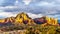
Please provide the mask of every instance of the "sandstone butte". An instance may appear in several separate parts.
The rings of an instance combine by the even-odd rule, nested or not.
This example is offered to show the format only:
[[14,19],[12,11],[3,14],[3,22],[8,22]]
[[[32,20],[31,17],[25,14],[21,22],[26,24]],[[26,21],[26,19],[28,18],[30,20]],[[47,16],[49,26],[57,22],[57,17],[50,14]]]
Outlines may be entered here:
[[38,18],[33,19],[29,17],[26,13],[23,12],[16,15],[18,16],[15,17],[9,17],[4,19],[0,19],[0,23],[8,23],[21,24],[42,24],[46,25],[47,24],[54,25],[58,25],[58,19],[57,18],[53,18],[46,16]]

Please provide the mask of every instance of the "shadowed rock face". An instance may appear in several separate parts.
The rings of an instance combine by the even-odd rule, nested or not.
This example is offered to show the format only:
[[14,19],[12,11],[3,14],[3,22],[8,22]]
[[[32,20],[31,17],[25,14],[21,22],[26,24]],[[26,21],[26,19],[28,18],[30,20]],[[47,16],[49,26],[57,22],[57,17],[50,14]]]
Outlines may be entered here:
[[23,21],[24,24],[27,24],[28,22],[28,20]]
[[42,24],[46,23],[46,21],[45,17],[40,17],[42,18],[38,18],[34,19],[34,22],[37,24]]

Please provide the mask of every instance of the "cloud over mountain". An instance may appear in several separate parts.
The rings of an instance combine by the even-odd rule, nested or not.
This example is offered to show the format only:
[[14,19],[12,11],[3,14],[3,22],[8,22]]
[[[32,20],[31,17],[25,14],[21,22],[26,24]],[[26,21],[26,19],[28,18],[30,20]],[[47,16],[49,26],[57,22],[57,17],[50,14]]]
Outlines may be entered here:
[[[24,2],[23,2],[23,0],[0,0],[0,10],[4,11],[5,14],[7,12],[7,13],[13,13],[14,12],[15,13],[15,12],[17,13],[23,11],[28,13],[31,13],[31,14],[43,14],[43,15],[48,15],[48,16],[59,17],[60,15],[59,14],[60,14],[60,0],[29,0],[29,1],[26,0],[26,1],[24,0]],[[28,5],[26,5],[27,2],[30,2],[30,3],[28,3]],[[25,3],[24,2],[25,2]],[[1,14],[1,13],[0,13]],[[35,16],[36,16],[36,15]],[[54,15],[54,16],[53,15]]]

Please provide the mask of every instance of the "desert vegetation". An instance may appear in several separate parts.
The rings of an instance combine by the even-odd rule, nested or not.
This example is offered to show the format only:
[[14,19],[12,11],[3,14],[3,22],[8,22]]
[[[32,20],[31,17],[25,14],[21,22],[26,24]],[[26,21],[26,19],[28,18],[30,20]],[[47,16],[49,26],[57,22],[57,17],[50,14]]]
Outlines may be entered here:
[[[22,30],[20,31],[21,34],[21,31],[24,31],[23,34],[60,34],[60,26],[53,26],[53,25],[42,26],[41,24],[35,25],[33,27],[32,25],[21,25],[20,27],[19,25],[15,25],[14,26],[12,25],[12,26],[4,26],[0,28],[0,30],[1,32],[10,32],[10,31],[15,31],[18,32],[19,30]],[[25,30],[25,31],[24,31]]]

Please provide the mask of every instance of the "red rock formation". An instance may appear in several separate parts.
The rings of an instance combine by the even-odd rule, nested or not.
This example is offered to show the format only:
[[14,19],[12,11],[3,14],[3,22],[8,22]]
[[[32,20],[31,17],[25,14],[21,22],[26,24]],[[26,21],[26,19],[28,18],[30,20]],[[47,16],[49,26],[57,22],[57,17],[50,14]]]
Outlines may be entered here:
[[[16,17],[9,17],[10,18],[0,19],[0,23],[9,23],[10,22],[10,23],[14,23],[14,24],[33,24],[36,23],[37,24],[38,23],[38,24],[44,24],[44,23],[47,23],[50,24],[50,21],[52,22],[53,21],[54,23],[53,24],[57,24],[57,19],[49,19],[48,17],[41,17],[41,18],[36,18],[36,19],[33,19],[29,17],[26,13],[23,12],[18,14]],[[49,21],[49,20],[51,20]]]

